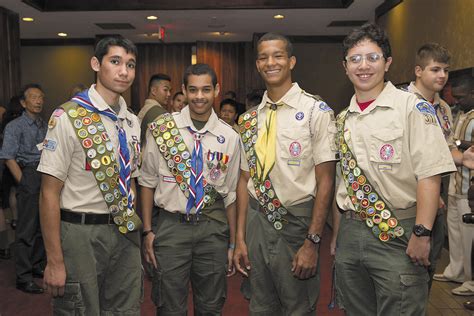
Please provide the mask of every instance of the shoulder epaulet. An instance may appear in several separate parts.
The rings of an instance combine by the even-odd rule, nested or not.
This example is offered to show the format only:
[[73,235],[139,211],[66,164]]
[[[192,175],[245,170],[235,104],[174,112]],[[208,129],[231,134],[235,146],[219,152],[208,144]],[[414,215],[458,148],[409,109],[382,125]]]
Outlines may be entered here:
[[78,104],[72,101],[69,101],[59,106],[58,108],[62,108],[63,110],[67,112],[68,110],[77,108]]
[[303,90],[302,89],[302,93],[316,100],[317,101],[324,101],[322,97],[318,95],[314,95],[307,92]]
[[220,118],[218,118],[219,121],[232,129],[232,126],[231,126],[226,122]]

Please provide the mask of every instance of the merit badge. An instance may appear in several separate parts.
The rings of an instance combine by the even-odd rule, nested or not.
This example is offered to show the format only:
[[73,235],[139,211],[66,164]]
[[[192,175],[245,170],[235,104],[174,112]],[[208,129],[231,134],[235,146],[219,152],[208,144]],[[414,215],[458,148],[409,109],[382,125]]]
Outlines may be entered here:
[[82,119],[83,125],[89,126],[87,125],[90,125],[92,122],[91,118],[87,117],[85,117]]
[[87,112],[83,107],[78,107],[77,110],[78,115],[80,116],[84,116],[88,113]]
[[100,118],[99,114],[95,113],[92,113],[91,116],[92,121],[97,122],[101,119]]
[[385,161],[391,160],[394,154],[394,149],[392,145],[388,144],[385,144],[381,147],[380,152],[380,158]]
[[83,121],[79,119],[75,119],[74,122],[74,126],[76,129],[80,129],[83,125],[82,122]]
[[88,132],[93,135],[94,134],[98,133],[97,132],[97,128],[93,125],[89,125],[87,128]]
[[73,118],[76,118],[78,115],[77,111],[75,109],[71,109],[68,111],[68,115]]
[[87,151],[87,156],[91,159],[95,158],[97,153],[95,149],[92,148]]
[[300,121],[304,118],[304,114],[303,112],[299,112],[295,114],[295,118],[299,121]]
[[57,142],[55,140],[49,139],[45,139],[43,142],[43,148],[47,150],[54,151],[55,151],[57,146]]
[[101,165],[99,160],[97,159],[93,159],[90,163],[91,167],[95,169],[98,169],[100,166]]
[[92,143],[93,144],[91,139],[89,138],[87,138],[83,140],[82,143],[84,148],[88,148],[92,147]]
[[100,171],[99,171],[97,172],[96,172],[95,176],[98,181],[103,181],[105,178],[105,176],[104,172]]
[[289,147],[289,151],[291,156],[293,157],[297,157],[300,156],[302,149],[301,144],[298,142],[292,142]]
[[225,139],[223,135],[221,135],[217,137],[217,141],[222,144],[225,142]]

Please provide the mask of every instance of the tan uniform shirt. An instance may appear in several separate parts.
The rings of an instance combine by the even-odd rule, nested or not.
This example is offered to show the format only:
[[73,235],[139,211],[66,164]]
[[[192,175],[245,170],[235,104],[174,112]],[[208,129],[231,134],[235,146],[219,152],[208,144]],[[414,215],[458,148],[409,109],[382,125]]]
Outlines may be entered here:
[[[472,142],[474,141],[474,110],[472,110],[467,113],[461,113],[455,130],[454,137],[457,139]],[[467,196],[467,192],[470,186],[470,180],[474,175],[474,171],[462,166],[457,168],[457,172],[455,178],[455,194],[464,198],[468,197]]]
[[157,106],[162,107],[156,100],[152,99],[145,99],[143,107],[142,107],[137,115],[137,116],[141,123],[146,114],[152,107]]
[[[436,111],[437,118],[446,140],[450,149],[456,149],[456,146],[454,142],[454,138],[453,117],[449,105],[440,97],[439,93],[436,93],[432,105]],[[429,102],[421,93],[416,87],[414,82],[411,82],[407,89],[410,92],[414,93],[422,99]]]
[[[67,113],[56,112],[52,114],[56,121],[56,125],[48,130],[46,137],[49,146],[44,147],[37,171],[56,177],[65,183],[60,196],[60,207],[76,212],[99,213],[109,213],[108,208],[92,171],[86,169],[86,155]],[[132,177],[138,177],[137,163],[139,154],[135,149],[140,137],[140,124],[136,116],[128,111],[124,98],[120,97],[120,111],[117,115],[119,119],[116,123],[106,116],[100,115],[102,121],[113,145],[116,157],[118,157],[118,132],[115,124],[120,124],[124,129],[126,133],[131,160]],[[110,108],[92,85],[88,93],[91,101],[100,111]]]
[[[316,190],[315,165],[325,162],[336,160],[335,134],[336,130],[333,112],[326,103],[317,100],[302,90],[295,82],[291,89],[279,100],[275,102],[269,99],[266,91],[261,102],[257,109],[258,121],[258,134],[265,128],[266,114],[269,110],[267,103],[284,103],[276,112],[277,135],[275,164],[270,172],[269,176],[276,193],[283,205],[287,207],[308,201],[315,197]],[[249,194],[256,199],[255,187],[251,178],[248,184]],[[241,170],[249,171],[248,165],[243,148]]]
[[[388,81],[382,92],[372,104],[362,112],[357,104],[355,95],[352,97],[345,122],[344,137],[358,164],[374,188],[390,206],[392,210],[406,209],[415,205],[416,201],[417,181],[435,175],[456,171],[454,163],[447,145],[432,109],[425,101],[421,101],[413,94],[396,88]],[[342,178],[338,184],[336,200],[340,208],[344,210],[354,210]]]
[[[236,197],[236,188],[239,175],[240,143],[239,137],[231,127],[218,119],[217,115],[213,111],[207,123],[199,133],[207,132],[201,140],[201,144],[203,152],[203,171],[204,179],[216,189],[224,199],[224,203],[226,207],[235,201]],[[146,187],[155,189],[154,201],[156,205],[170,212],[175,212],[186,213],[187,199],[178,186],[150,131],[148,129],[147,134],[147,143],[151,145],[145,147],[139,180],[139,184]],[[184,107],[181,112],[173,113],[176,125],[180,132],[190,154],[192,154],[194,143],[193,137],[188,127],[196,131],[190,116],[189,107]],[[211,176],[209,167],[207,163],[209,158],[208,154],[209,150],[212,153],[221,153],[229,156],[225,171],[220,170],[218,173],[213,172]],[[194,208],[190,212],[195,213]]]

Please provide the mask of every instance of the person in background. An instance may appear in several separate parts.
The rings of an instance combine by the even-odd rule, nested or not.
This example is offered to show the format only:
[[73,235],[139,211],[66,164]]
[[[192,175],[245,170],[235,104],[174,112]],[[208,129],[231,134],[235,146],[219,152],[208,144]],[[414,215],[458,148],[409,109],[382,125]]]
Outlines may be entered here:
[[47,125],[40,116],[43,110],[44,100],[44,92],[39,84],[29,84],[24,87],[20,96],[20,102],[24,110],[23,114],[6,125],[0,158],[5,159],[5,163],[17,184],[18,218],[15,247],[16,279],[16,288],[27,293],[38,294],[43,293],[43,289],[33,281],[33,277],[43,277],[43,272],[45,261],[45,251],[41,231],[39,217],[39,196],[41,181],[41,175],[36,169],[39,162],[47,129]]
[[238,112],[238,107],[237,102],[231,99],[224,99],[220,104],[220,118],[230,126],[238,133],[239,129],[236,123],[236,120],[238,115],[237,110]]
[[179,91],[175,93],[172,100],[171,111],[172,112],[181,112],[182,108],[186,105],[186,98],[182,92],[180,91]]

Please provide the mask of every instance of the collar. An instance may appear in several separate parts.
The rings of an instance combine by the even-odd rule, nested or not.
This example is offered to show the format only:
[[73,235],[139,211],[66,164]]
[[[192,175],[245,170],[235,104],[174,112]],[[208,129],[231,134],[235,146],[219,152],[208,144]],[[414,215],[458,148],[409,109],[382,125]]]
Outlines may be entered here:
[[[416,94],[424,100],[431,104],[431,102],[425,98],[421,92],[416,86],[414,81],[413,80],[407,88],[408,91]],[[439,94],[440,93],[435,93],[434,98],[434,100],[432,104],[433,106],[440,105],[442,100]]]
[[[88,95],[92,103],[95,107],[101,111],[103,111],[107,109],[113,110],[105,101],[95,88],[95,84],[92,84],[88,91]],[[123,119],[129,118],[129,112],[127,108],[126,102],[122,96],[119,97],[119,102],[120,110],[118,114],[117,115],[118,118]]]
[[281,99],[275,102],[269,99],[268,95],[268,91],[265,91],[265,92],[262,98],[262,101],[258,107],[258,111],[262,110],[266,105],[268,103],[283,103],[293,108],[297,108],[298,106],[300,96],[303,91],[299,86],[297,83],[293,83],[292,86],[285,94]]
[[30,125],[32,125],[38,120],[40,120],[40,117],[39,117],[35,119],[31,118],[27,113],[26,110],[24,110],[21,115],[26,122]]
[[223,134],[219,127],[220,122],[213,108],[212,112],[207,122],[201,131],[196,130],[192,121],[190,114],[189,106],[185,106],[181,111],[182,112],[177,112],[173,114],[178,128],[189,127],[194,131],[198,132],[203,133],[208,131],[217,136]]
[[371,104],[362,112],[357,104],[356,95],[354,94],[350,102],[348,109],[349,112],[354,112],[362,114],[366,114],[371,112],[374,108],[379,107],[385,107],[394,108],[395,106],[394,102],[395,98],[393,94],[399,90],[388,80],[384,85],[382,92],[378,95],[374,102]]

